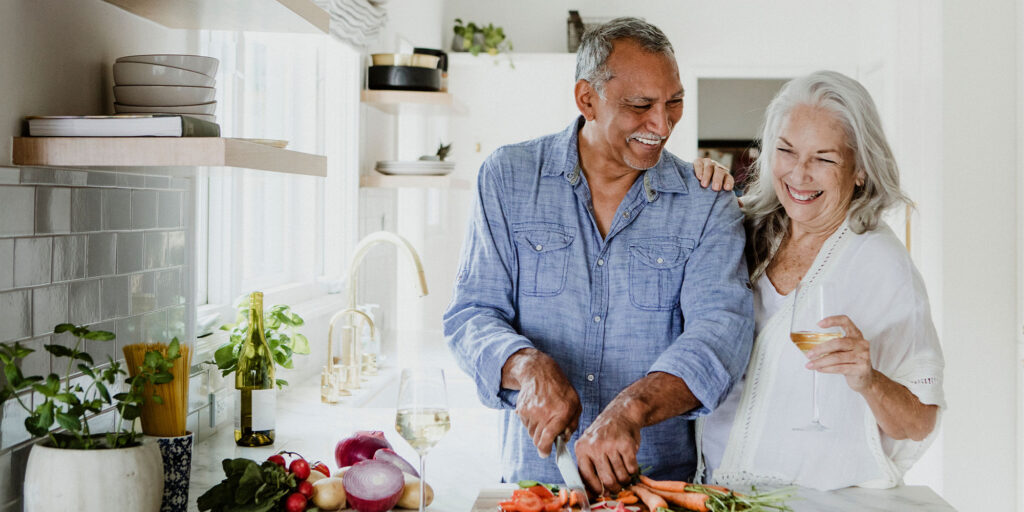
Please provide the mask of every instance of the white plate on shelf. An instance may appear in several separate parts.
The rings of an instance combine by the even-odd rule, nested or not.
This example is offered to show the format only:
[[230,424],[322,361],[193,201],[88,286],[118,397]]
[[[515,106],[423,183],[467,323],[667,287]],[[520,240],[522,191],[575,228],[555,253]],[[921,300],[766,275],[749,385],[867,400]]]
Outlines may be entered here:
[[376,170],[381,173],[388,175],[446,175],[452,172],[455,166],[455,162],[425,161],[377,161]]

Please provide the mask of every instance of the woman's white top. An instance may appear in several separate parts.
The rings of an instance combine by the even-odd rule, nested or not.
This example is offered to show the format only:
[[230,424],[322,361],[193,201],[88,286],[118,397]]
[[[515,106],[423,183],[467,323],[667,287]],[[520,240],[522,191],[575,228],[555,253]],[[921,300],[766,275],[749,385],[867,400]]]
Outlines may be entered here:
[[[789,335],[795,294],[780,295],[766,276],[758,281],[755,296],[756,339],[746,374],[717,409],[697,424],[697,438],[710,482],[731,486],[795,484],[825,490],[855,485],[883,488],[899,485],[903,475],[933,441],[937,428],[922,441],[895,440],[881,432],[864,398],[849,388],[843,375],[818,373],[818,404],[821,422],[830,430],[823,432],[795,431],[811,421],[811,371],[804,368],[807,358],[791,341]],[[835,293],[836,314],[847,314],[870,343],[872,367],[910,390],[923,403],[945,407],[942,385],[944,360],[932,321],[924,284],[902,243],[885,224],[857,236],[845,224],[825,242],[803,280],[804,286],[819,286],[826,281]]]

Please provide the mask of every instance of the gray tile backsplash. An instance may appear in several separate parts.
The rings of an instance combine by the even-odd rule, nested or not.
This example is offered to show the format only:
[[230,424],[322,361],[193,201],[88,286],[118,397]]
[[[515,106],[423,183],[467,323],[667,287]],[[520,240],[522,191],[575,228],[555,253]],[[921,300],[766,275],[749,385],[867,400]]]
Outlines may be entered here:
[[144,259],[144,245],[145,233],[141,232],[131,232],[117,234],[116,251],[116,273],[121,274],[135,272],[143,269]]
[[36,234],[57,234],[70,232],[71,218],[71,190],[68,188],[36,187],[36,195],[35,230]]
[[14,239],[0,239],[0,290],[11,289],[14,285]]
[[100,281],[97,279],[73,282],[69,286],[69,321],[77,325],[88,324],[101,321],[100,312]]
[[87,250],[87,276],[92,277],[115,274],[115,259],[116,237],[115,233],[101,233],[88,235]]
[[76,236],[61,236],[53,238],[53,255],[52,278],[53,282],[67,281],[86,277],[86,261],[87,237],[83,235]]
[[[64,373],[67,360],[53,357],[43,347],[52,343],[73,347],[78,340],[67,334],[53,334],[53,326],[67,322],[116,333],[115,341],[84,341],[81,346],[99,365],[111,358],[123,360],[121,348],[131,343],[168,342],[174,337],[191,344],[190,312],[194,307],[187,250],[192,232],[189,209],[192,180],[118,172],[0,167],[0,342],[17,342],[34,350],[19,363],[25,375],[45,375],[52,371]],[[31,441],[22,424],[27,414],[14,399],[0,404],[0,512],[21,510],[21,485]],[[209,422],[208,397],[198,397],[197,409],[189,412],[188,423],[198,435],[213,433],[201,420]],[[108,432],[116,418],[116,411],[109,409],[89,422],[93,432]],[[28,392],[23,398],[31,406],[34,396]]]
[[15,239],[14,252],[14,285],[18,287],[47,284],[51,283],[52,239],[48,237],[22,238]]
[[157,191],[153,190],[133,190],[131,198],[131,209],[132,221],[131,226],[133,230],[140,230],[157,228]]
[[76,233],[100,231],[102,228],[102,190],[94,188],[77,188],[72,190],[71,209],[72,213],[71,222],[71,231]]
[[117,189],[106,189],[101,191],[102,213],[102,228],[105,230],[126,230],[131,229],[131,190]]
[[32,308],[33,336],[39,336],[52,333],[55,325],[68,321],[69,288],[66,283],[57,285],[39,288],[32,290]]
[[34,234],[35,192],[34,187],[0,186],[0,209],[3,213],[0,217],[0,236],[9,236],[30,235]]
[[0,293],[0,340],[15,340],[29,337],[31,333],[31,290],[17,290]]

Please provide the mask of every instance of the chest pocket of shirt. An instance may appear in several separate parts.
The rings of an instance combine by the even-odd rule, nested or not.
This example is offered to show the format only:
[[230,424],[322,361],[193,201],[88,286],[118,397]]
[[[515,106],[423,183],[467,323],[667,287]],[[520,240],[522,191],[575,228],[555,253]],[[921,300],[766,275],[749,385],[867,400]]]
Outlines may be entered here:
[[669,310],[678,306],[680,292],[684,275],[684,266],[694,247],[694,240],[675,237],[655,237],[633,240],[629,243],[630,263],[629,275],[630,279],[629,291],[631,303],[638,308],[646,310]]
[[529,223],[512,227],[519,260],[519,289],[524,295],[537,296],[553,296],[561,293],[565,285],[570,249],[575,234],[574,230],[556,224],[540,223]]

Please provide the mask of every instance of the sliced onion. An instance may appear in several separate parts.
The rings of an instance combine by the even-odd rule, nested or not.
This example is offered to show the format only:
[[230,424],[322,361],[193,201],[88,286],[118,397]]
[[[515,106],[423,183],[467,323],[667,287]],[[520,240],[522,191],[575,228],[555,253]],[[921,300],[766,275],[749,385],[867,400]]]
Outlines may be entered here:
[[387,448],[377,450],[373,457],[374,460],[379,460],[393,464],[402,471],[418,478],[419,478],[419,475],[415,468],[407,461],[391,449]]
[[358,431],[353,435],[338,442],[335,449],[335,454],[336,462],[339,467],[351,466],[361,461],[372,459],[377,450],[384,448],[392,448],[381,431]]
[[383,512],[389,510],[395,506],[402,495],[405,483],[405,478],[401,470],[389,463],[375,460],[365,460],[354,465],[343,475],[343,485],[346,491],[349,506],[360,512]]

